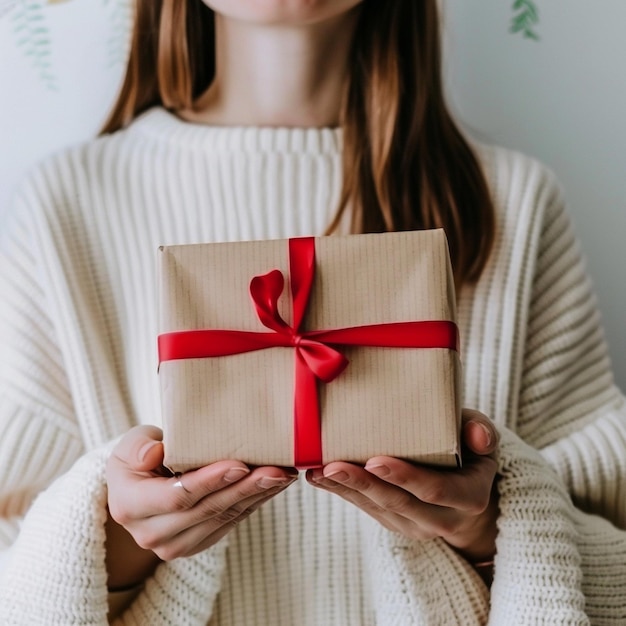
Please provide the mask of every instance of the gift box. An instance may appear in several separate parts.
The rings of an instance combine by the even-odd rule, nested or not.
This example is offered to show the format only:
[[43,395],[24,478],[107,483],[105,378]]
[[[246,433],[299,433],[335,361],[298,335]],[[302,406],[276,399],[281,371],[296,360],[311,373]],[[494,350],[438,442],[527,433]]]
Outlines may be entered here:
[[160,292],[159,366],[166,466],[176,473],[224,459],[237,459],[252,465],[317,467],[338,459],[362,464],[375,455],[389,455],[424,464],[456,466],[460,463],[460,370],[454,288],[446,238],[440,230],[264,241],[166,246],[159,248]]

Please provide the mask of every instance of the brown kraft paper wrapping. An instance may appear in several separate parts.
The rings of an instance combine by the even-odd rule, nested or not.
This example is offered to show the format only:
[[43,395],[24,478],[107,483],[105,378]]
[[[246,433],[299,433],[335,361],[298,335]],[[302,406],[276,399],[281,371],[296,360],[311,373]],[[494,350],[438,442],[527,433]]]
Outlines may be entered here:
[[[363,463],[370,457],[383,454],[434,465],[455,466],[459,463],[460,397],[460,363],[457,351],[441,348],[352,347],[338,347],[350,364],[333,382],[318,384],[322,432],[323,463],[339,460]],[[293,466],[294,347],[276,347],[230,356],[163,361],[159,366],[166,466],[179,473],[222,459],[237,459],[252,465]],[[324,237],[315,238],[315,275],[302,330],[323,330],[383,323],[434,320],[456,321],[455,296],[446,239],[442,230]],[[279,313],[288,324],[292,324],[288,245],[286,240],[170,246],[159,248],[160,290],[160,333],[201,329],[223,329],[270,332],[258,319],[248,290],[252,278],[278,268],[287,283],[279,301]]]

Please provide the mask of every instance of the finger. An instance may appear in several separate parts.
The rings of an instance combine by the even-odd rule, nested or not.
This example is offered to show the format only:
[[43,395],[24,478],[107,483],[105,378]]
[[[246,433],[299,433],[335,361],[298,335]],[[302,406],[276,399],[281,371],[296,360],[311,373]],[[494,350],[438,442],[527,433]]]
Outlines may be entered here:
[[162,430],[154,426],[143,425],[131,428],[120,440],[113,450],[108,464],[121,464],[134,471],[143,472],[152,471],[160,467],[163,460]]
[[166,478],[137,479],[129,481],[124,500],[125,518],[121,521],[111,512],[116,521],[124,524],[136,519],[171,513],[178,513],[189,510],[205,498],[223,491],[217,500],[222,511],[239,500],[256,494],[263,493],[269,488],[281,484],[281,481],[292,481],[298,476],[285,469],[276,467],[260,467],[251,472],[247,466],[237,461],[221,461],[176,477]]
[[218,526],[228,523],[249,507],[268,497],[272,497],[277,493],[283,490],[297,480],[297,475],[266,476],[267,474],[254,472],[251,476],[233,485],[208,495],[197,503],[180,517],[180,523],[190,527],[209,519],[214,521]]
[[[386,487],[390,484],[400,488],[400,493],[396,495],[397,503],[385,501],[384,505],[400,512],[406,502],[413,497],[426,504],[449,508],[474,514],[482,512],[489,502],[496,469],[496,462],[489,457],[477,457],[467,462],[464,469],[451,471],[431,468],[412,464],[393,457],[380,456],[368,460],[364,469],[345,463],[332,463],[324,468],[324,475],[335,480],[347,473],[347,480],[341,481],[344,485],[360,491],[378,503],[386,499]],[[368,474],[379,480],[368,480]]]
[[264,503],[285,489],[287,487],[273,487],[251,497],[238,501],[227,509],[221,510],[210,508],[208,517],[199,513],[200,505],[189,511],[156,516],[131,525],[129,529],[138,545],[153,551],[161,558],[165,560],[196,553],[199,545],[203,545],[208,541],[208,545],[212,545],[252,512]]
[[[384,491],[366,490],[367,494],[346,488],[347,481],[333,485],[331,481],[318,474],[312,477],[315,484],[336,494],[359,507],[386,527],[416,540],[424,540],[442,536],[447,542],[469,554],[477,545],[481,546],[475,557],[481,559],[483,554],[493,554],[496,531],[495,521],[498,515],[497,504],[494,506],[491,500],[487,506],[492,512],[486,524],[484,515],[428,504],[412,498],[405,503],[401,500],[394,501],[397,495],[392,492],[398,487],[387,484]],[[369,482],[366,477],[361,477],[364,482]]]
[[492,454],[497,450],[499,441],[499,434],[493,422],[485,415],[476,410],[468,409],[464,409],[462,413],[462,436],[464,445],[475,454],[482,455],[488,455]]
[[393,517],[389,515],[375,503],[361,493],[343,486],[341,484],[326,478],[321,474],[315,476],[310,469],[306,476],[307,481],[313,486],[338,496],[359,508],[382,524],[391,531],[399,532],[399,528],[393,524]]
[[335,492],[354,498],[355,496],[346,492],[348,490],[357,492],[369,500],[379,509],[414,519],[435,515],[440,512],[435,509],[444,509],[442,505],[424,502],[406,489],[392,484],[375,476],[364,468],[345,463],[331,463],[323,469],[324,478],[329,479],[338,483]]
[[402,534],[417,540],[425,540],[455,531],[462,517],[455,510],[423,503],[412,497],[405,499],[407,494],[401,490],[387,484],[383,492],[372,491],[367,496],[363,492],[352,489],[321,476],[312,479],[313,484],[337,495],[358,507],[388,529]]
[[237,461],[223,461],[187,473],[181,476],[169,477],[154,476],[148,477],[133,472],[122,462],[109,462],[107,479],[109,486],[109,504],[112,516],[119,523],[126,525],[132,520],[188,509],[208,494],[235,482],[251,472],[244,464]]
[[401,488],[424,503],[453,509],[473,514],[479,514],[488,506],[492,487],[497,468],[495,460],[488,456],[478,456],[467,460],[462,470],[449,471],[411,464],[392,457],[374,457],[366,463],[365,470],[386,482]]
[[157,555],[164,560],[170,560],[183,556],[190,556],[200,552],[214,545],[268,501],[284,490],[284,488],[274,488],[263,494],[260,498],[248,503],[242,510],[220,526],[216,526],[214,519],[200,523],[182,531],[170,538],[167,543],[156,550]]

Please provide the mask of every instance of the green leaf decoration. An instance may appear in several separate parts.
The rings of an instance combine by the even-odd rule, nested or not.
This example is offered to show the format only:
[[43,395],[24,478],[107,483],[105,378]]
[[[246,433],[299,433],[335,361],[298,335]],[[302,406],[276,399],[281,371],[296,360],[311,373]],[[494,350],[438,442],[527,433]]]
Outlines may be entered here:
[[[30,60],[42,81],[48,89],[54,91],[58,90],[57,78],[53,72],[51,60],[52,52],[52,42],[49,29],[46,23],[45,8],[46,4],[50,5],[67,0],[22,0],[10,5],[17,46],[23,50],[23,54]],[[111,35],[107,43],[110,67],[125,63],[130,45],[129,36],[133,17],[132,0],[101,0],[104,8],[107,12],[111,27]]]
[[24,53],[31,61],[40,78],[49,90],[57,91],[56,78],[51,68],[51,55],[52,51],[50,35],[45,18],[43,0],[24,0],[15,7],[13,15],[14,33],[17,39],[17,46],[23,49]]
[[538,41],[539,37],[535,31],[534,28],[539,21],[539,12],[535,4],[532,0],[515,0],[513,4],[513,11],[516,12],[511,21],[509,31],[514,34],[522,34],[525,38]]
[[109,22],[111,26],[111,35],[107,42],[109,62],[109,67],[121,65],[125,63],[127,59],[130,45],[130,33],[133,17],[133,8],[130,0],[102,0],[104,7],[109,11]]

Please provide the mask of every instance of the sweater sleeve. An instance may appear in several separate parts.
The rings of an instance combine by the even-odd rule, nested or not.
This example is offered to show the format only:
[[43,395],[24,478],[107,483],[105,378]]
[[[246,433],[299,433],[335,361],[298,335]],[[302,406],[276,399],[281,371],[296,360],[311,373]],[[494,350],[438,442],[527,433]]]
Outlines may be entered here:
[[[35,242],[35,227],[28,218],[33,203],[18,202],[3,228],[0,240],[0,338],[4,353],[0,363],[0,548],[5,553],[0,579],[0,624],[11,626],[46,624],[54,626],[107,624],[107,581],[105,562],[106,480],[105,463],[113,442],[105,442],[87,452],[64,358],[46,292],[40,244]],[[121,626],[137,624],[205,626],[219,587],[225,543],[194,557],[162,564],[117,623]],[[32,199],[38,191],[30,189]]]
[[[31,596],[25,595],[14,576],[20,569],[19,530],[29,516],[28,512],[35,497],[58,477],[65,473],[82,452],[83,446],[78,425],[74,417],[61,353],[56,338],[38,271],[37,251],[32,244],[33,236],[26,204],[18,201],[4,223],[0,240],[0,336],[3,354],[0,360],[0,545],[5,552],[3,568],[4,579],[0,587],[0,623],[19,623],[17,616],[10,619],[11,605],[36,604]],[[30,546],[45,561],[48,545],[44,535]],[[39,568],[33,568],[29,576],[38,577]]]
[[545,210],[537,254],[527,328],[516,433],[504,432],[502,447],[500,493],[501,510],[495,580],[492,589],[491,623],[564,623],[621,624],[626,623],[626,533],[623,529],[626,525],[626,410],[623,396],[614,385],[597,307],[581,254],[557,186]]
[[519,415],[519,429],[521,436],[539,448],[567,485],[576,503],[583,509],[604,516],[622,528],[626,528],[626,400],[614,384],[599,312],[578,244],[562,202],[558,196],[546,212],[537,263],[529,317]]
[[[23,521],[20,534],[12,549],[8,566],[0,583],[0,623],[14,626],[24,626],[32,624],[48,624],[52,626],[81,625],[106,625],[108,611],[105,560],[106,485],[104,477],[105,466],[112,444],[107,444],[82,456],[73,467],[39,495]],[[147,624],[179,626],[206,626],[219,585],[224,559],[225,541],[193,557],[161,564],[123,615],[114,622],[118,626],[131,626]]]
[[2,227],[0,241],[0,342],[2,349],[0,364],[0,550],[12,544],[19,531],[19,521],[26,512],[36,494],[69,468],[82,452],[83,446],[78,425],[74,417],[61,353],[56,342],[55,331],[46,306],[45,297],[37,272],[36,253],[30,243],[32,239],[25,206],[18,202]]

